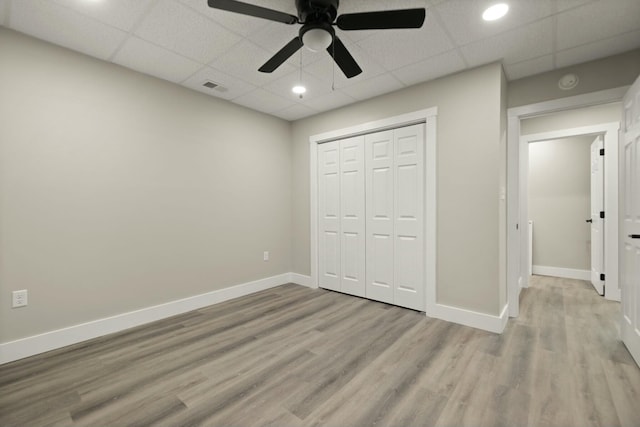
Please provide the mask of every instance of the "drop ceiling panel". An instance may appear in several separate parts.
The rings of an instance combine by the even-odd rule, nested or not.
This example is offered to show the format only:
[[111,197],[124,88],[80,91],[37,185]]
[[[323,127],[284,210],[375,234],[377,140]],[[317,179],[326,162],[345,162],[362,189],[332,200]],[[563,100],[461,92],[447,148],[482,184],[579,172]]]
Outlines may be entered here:
[[461,56],[457,50],[448,52],[393,71],[393,75],[406,85],[413,85],[427,80],[431,80],[457,71],[464,68],[464,63]]
[[274,113],[275,116],[291,121],[298,120],[298,119],[313,115],[319,112],[307,106],[298,104],[281,110]]
[[373,35],[357,43],[367,54],[372,56],[389,71],[416,62],[452,49],[455,47],[434,19],[421,29],[409,30],[398,30],[378,31]]
[[72,10],[47,0],[21,0],[11,2],[11,28],[16,30],[89,55],[103,59],[108,59],[124,40],[127,34],[122,31],[92,19]]
[[8,26],[9,8],[10,4],[9,0],[0,0],[0,25],[7,26]]
[[116,63],[143,73],[174,82],[181,82],[194,73],[202,66],[198,63],[136,37],[130,37],[119,51],[113,60]]
[[229,50],[212,62],[211,66],[257,86],[261,86],[277,79],[293,71],[294,67],[286,63],[281,66],[272,73],[264,73],[257,71],[273,54],[269,51],[260,47],[245,39],[234,46]]
[[84,15],[101,22],[125,31],[131,31],[136,23],[150,7],[152,0],[118,0],[98,1],[76,0],[52,0],[61,5],[72,9]]
[[405,86],[390,74],[383,74],[378,76],[346,87],[341,90],[348,95],[356,99],[362,100],[380,95],[400,89]]
[[553,55],[546,55],[544,56],[504,66],[508,80],[513,80],[549,71],[554,68]]
[[313,99],[303,100],[304,104],[318,111],[325,111],[335,109],[356,102],[356,99],[349,96],[345,94],[339,90],[335,90],[323,95]]
[[[236,98],[257,88],[256,87],[223,72],[209,67],[204,67],[197,72],[182,83],[186,87],[190,88],[209,95],[229,100]],[[211,89],[202,85],[208,81],[213,82],[220,85],[220,87]]]
[[267,113],[272,113],[276,111],[282,110],[295,104],[296,103],[260,88],[258,88],[234,100],[235,103],[242,105],[255,110]]
[[553,40],[552,36],[553,22],[552,17],[508,32],[503,35],[491,37],[462,47],[461,51],[470,66],[475,66],[504,59],[504,63],[509,64],[523,61],[553,53]]
[[203,64],[211,61],[241,40],[240,36],[229,31],[187,7],[173,0],[160,0],[143,21],[135,33],[139,37]]
[[268,23],[269,21],[246,16],[230,12],[213,9],[207,6],[207,0],[179,0],[180,2],[201,14],[223,26],[227,29],[242,36],[247,36],[249,35]]
[[445,27],[458,45],[464,45],[496,35],[548,16],[552,13],[551,0],[510,0],[508,18],[490,22],[482,20],[481,16],[484,10],[491,2],[480,0],[449,0],[438,5],[434,9],[443,22]]
[[558,15],[557,24],[558,50],[561,50],[612,37],[631,31],[640,29],[640,0],[600,0]]
[[640,30],[630,32],[608,39],[591,43],[556,53],[556,66],[563,67],[580,63],[620,53],[637,48],[640,44]]

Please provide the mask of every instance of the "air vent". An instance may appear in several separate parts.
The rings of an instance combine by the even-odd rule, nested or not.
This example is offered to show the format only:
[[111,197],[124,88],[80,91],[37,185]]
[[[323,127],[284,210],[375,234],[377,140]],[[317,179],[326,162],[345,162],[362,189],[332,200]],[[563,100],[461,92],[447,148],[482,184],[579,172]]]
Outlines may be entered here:
[[209,80],[207,80],[201,85],[204,87],[208,88],[208,89],[223,93],[228,91],[228,89],[227,88],[220,85],[219,84]]

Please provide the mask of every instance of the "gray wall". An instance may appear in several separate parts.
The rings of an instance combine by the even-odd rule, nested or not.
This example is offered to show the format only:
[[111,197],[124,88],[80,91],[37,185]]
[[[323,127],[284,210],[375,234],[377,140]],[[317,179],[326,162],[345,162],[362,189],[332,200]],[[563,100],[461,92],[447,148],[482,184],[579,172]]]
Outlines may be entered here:
[[[0,28],[0,314],[0,342],[7,341],[291,271],[291,151],[289,123]],[[10,291],[29,289],[29,307],[11,310]],[[271,250],[271,262],[262,262],[262,250]]]
[[500,273],[501,263],[499,251],[501,220],[499,194],[506,153],[501,137],[501,119],[504,112],[501,108],[502,89],[505,85],[500,64],[493,64],[411,87],[293,123],[293,270],[298,273],[310,275],[309,183],[309,137],[316,134],[385,118],[434,106],[438,106],[437,133],[437,284],[438,302],[444,304],[497,315],[501,308]]
[[614,122],[620,122],[622,113],[622,106],[621,102],[613,103],[564,111],[542,116],[521,120],[521,134],[525,135],[566,129]]
[[[520,79],[510,82],[508,88],[508,106],[513,107],[594,92],[624,86],[631,85],[640,73],[640,48],[632,51],[613,56]],[[579,77],[579,84],[573,90],[561,90],[558,86],[559,78],[568,73],[576,73]]]
[[536,265],[585,270],[590,270],[590,225],[584,221],[590,217],[590,145],[596,137],[590,136],[581,136],[529,144],[529,218],[534,221],[533,252],[533,264]]

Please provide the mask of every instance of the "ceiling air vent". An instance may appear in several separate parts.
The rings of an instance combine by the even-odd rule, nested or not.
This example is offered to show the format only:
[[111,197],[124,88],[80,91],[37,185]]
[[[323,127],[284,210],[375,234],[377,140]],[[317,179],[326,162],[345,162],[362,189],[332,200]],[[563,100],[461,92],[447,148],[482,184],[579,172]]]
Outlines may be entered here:
[[219,85],[219,84],[209,80],[206,80],[202,85],[203,87],[220,92],[226,92],[229,90],[228,89],[224,87]]

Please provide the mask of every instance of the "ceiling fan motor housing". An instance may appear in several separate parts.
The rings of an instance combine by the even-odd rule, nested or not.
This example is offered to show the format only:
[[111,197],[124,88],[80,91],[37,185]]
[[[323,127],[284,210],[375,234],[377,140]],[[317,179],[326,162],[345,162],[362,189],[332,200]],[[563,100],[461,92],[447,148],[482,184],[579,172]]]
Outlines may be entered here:
[[[337,12],[339,4],[339,0],[296,0],[296,8],[298,12],[298,17],[301,23],[307,24],[318,23],[328,23],[329,25],[334,22],[337,16]],[[314,28],[318,28],[316,25]]]

